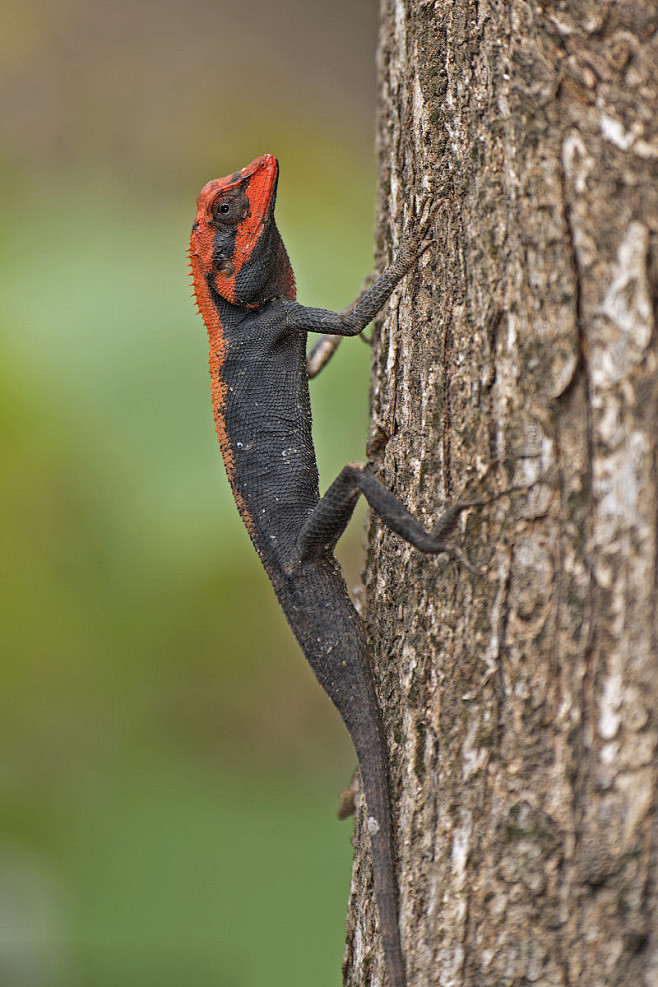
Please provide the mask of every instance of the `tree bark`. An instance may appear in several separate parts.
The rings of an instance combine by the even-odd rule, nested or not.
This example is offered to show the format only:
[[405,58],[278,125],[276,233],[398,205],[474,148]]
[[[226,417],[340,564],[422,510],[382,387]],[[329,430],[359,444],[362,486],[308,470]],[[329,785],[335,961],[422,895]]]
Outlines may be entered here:
[[[430,248],[391,300],[374,333],[371,454],[384,482],[429,526],[441,506],[470,490],[530,486],[466,515],[454,542],[479,570],[475,574],[447,559],[421,556],[370,518],[365,610],[375,674],[389,738],[399,866],[400,916],[409,985],[492,987],[508,985],[658,985],[657,733],[658,729],[657,526],[658,350],[654,329],[658,268],[658,5],[648,0],[576,0],[570,3],[515,0],[382,0],[379,59],[380,265],[391,255],[422,188],[433,188],[440,204]],[[367,835],[359,815],[346,956],[348,984],[385,984],[370,883]]]

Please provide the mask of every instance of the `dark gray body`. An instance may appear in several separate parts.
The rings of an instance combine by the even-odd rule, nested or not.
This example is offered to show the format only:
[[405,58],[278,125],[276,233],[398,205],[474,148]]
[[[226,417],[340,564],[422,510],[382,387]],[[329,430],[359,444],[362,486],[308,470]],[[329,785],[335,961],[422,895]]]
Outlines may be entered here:
[[[292,630],[318,680],[339,711],[356,749],[366,799],[373,858],[373,873],[391,987],[404,987],[404,979],[398,933],[397,896],[390,809],[387,748],[371,671],[362,623],[351,601],[333,547],[340,532],[332,532],[327,547],[313,543],[309,552],[303,535],[320,502],[317,466],[311,431],[312,422],[306,366],[306,331],[289,326],[290,301],[273,300],[254,310],[240,309],[217,297],[226,350],[221,373],[227,389],[222,418],[234,465],[230,478],[238,503],[242,502],[248,514],[248,530]],[[360,492],[354,487],[348,498],[345,524]]]
[[285,328],[285,301],[271,301],[256,310],[239,309],[218,298],[218,304],[226,347],[221,375],[227,387],[223,417],[235,467],[233,487],[248,509],[252,526],[252,540],[268,572],[292,570],[298,555],[296,539],[319,500],[318,473],[311,431],[311,410],[306,369],[306,332]]

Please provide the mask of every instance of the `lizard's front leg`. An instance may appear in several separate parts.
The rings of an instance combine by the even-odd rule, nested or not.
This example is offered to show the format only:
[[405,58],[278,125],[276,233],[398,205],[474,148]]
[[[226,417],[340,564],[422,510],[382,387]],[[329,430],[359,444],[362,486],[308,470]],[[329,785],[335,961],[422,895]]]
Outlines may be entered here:
[[312,349],[307,359],[307,369],[309,377],[316,376],[334,354],[341,337],[357,335],[369,324],[386,302],[401,279],[413,265],[418,257],[430,243],[426,239],[434,212],[434,203],[428,199],[421,206],[421,217],[415,229],[404,236],[401,246],[394,260],[355,301],[340,312],[304,306],[294,301],[285,301],[286,328],[322,333],[322,337]]

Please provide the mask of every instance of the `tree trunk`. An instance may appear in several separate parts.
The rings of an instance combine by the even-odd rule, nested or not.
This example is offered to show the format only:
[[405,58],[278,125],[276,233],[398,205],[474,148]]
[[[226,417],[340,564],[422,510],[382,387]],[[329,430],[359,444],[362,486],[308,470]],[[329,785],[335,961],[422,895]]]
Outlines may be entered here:
[[[409,986],[658,985],[658,894],[656,752],[658,725],[657,529],[658,349],[654,331],[658,270],[658,5],[648,0],[575,0],[571,4],[517,0],[382,0],[379,142],[381,172],[380,265],[393,252],[419,189],[433,187],[440,204],[431,247],[392,299],[374,333],[371,453],[383,480],[429,525],[441,506],[467,492],[529,487],[466,514],[454,542],[478,570],[475,574],[447,559],[422,556],[370,519],[366,609],[374,668],[389,738],[399,867],[401,925]],[[385,983],[370,884],[367,835],[358,817],[346,966],[349,985]]]

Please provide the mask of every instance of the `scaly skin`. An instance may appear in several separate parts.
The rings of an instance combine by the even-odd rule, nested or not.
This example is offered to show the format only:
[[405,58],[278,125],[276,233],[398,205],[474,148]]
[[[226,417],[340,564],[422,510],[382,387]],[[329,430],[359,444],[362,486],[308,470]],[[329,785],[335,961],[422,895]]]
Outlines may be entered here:
[[288,257],[273,218],[279,167],[275,157],[266,154],[227,178],[210,181],[200,192],[189,252],[197,302],[209,335],[213,415],[227,474],[240,513],[288,621],[319,682],[335,704],[349,732],[358,757],[367,807],[374,882],[389,987],[406,987],[400,942],[393,834],[388,785],[388,752],[361,621],[351,602],[333,550],[350,517],[360,492],[393,530],[425,552],[453,552],[443,541],[467,503],[457,504],[441,517],[432,532],[425,531],[396,498],[359,464],[348,464],[321,500],[312,436],[306,355],[307,331],[337,336],[358,334],[381,308],[422,247],[423,228],[404,244],[397,259],[350,308],[341,313],[304,307],[295,302],[295,281]]

